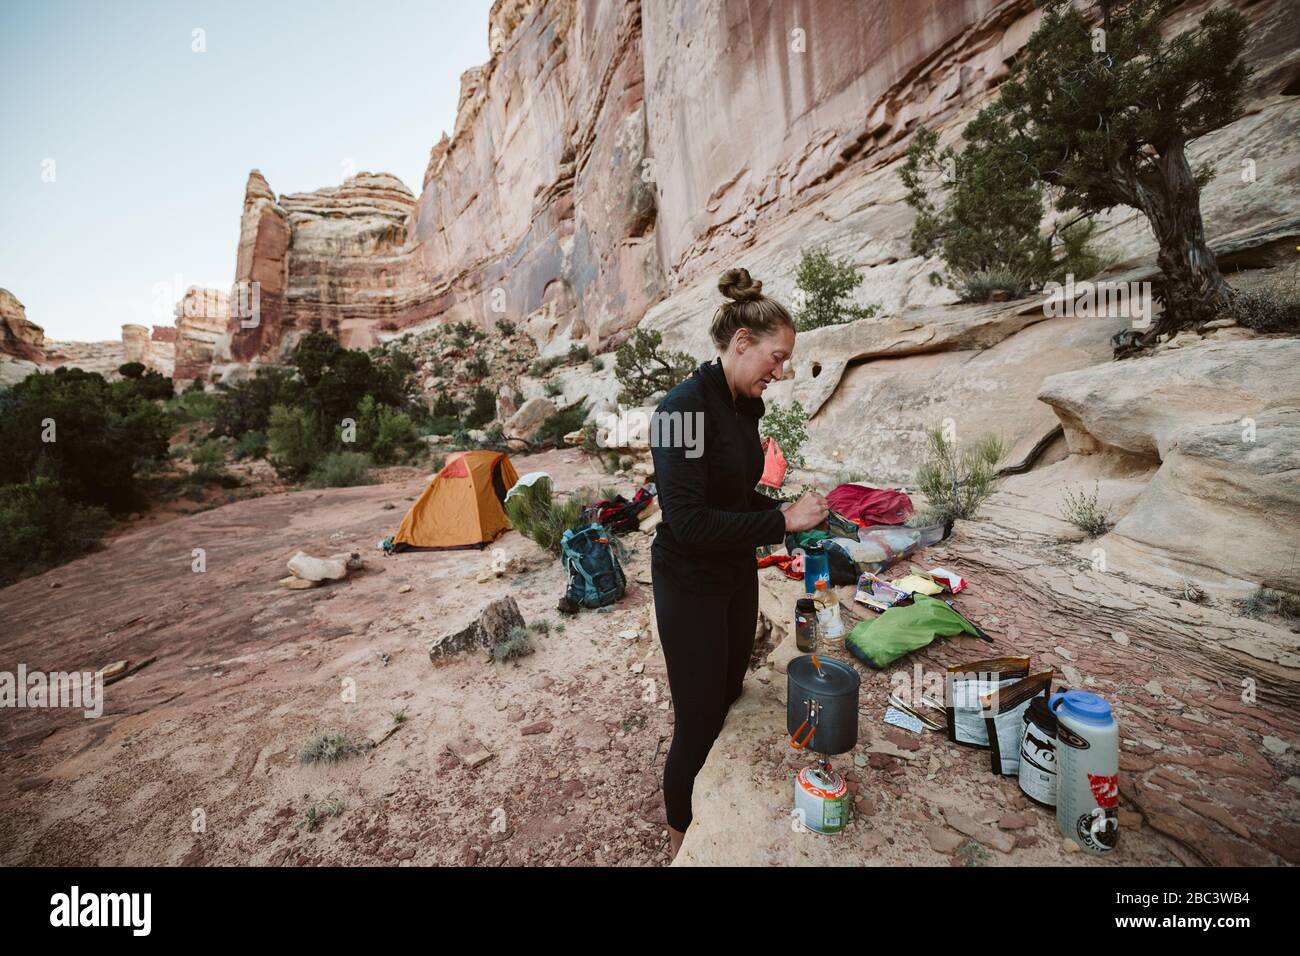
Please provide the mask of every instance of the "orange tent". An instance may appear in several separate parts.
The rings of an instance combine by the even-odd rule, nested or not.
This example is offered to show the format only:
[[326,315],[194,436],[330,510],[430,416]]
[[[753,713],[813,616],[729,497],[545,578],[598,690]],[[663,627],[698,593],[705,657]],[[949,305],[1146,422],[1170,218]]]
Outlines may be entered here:
[[507,492],[519,478],[505,453],[480,450],[454,453],[406,514],[392,540],[393,551],[481,548],[511,527],[502,505]]

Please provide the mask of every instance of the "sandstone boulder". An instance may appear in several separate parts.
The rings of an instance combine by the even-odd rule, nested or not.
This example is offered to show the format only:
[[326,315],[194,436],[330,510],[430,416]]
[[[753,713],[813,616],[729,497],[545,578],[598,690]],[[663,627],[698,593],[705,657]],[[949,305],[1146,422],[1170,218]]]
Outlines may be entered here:
[[512,628],[526,626],[515,598],[509,596],[491,602],[482,608],[467,625],[445,633],[429,643],[429,656],[432,663],[441,664],[460,654],[470,651],[485,651],[490,653],[496,644],[506,639]]
[[1058,413],[1072,453],[1148,462],[1158,470],[1100,545],[1109,548],[1111,559],[1146,568],[1171,562],[1191,578],[1232,587],[1262,585],[1300,591],[1300,568],[1293,559],[1295,530],[1300,520],[1300,339],[1261,338],[1247,341],[1212,342],[1056,375],[1045,381],[1039,397]]
[[557,411],[555,405],[549,398],[534,398],[525,402],[513,416],[503,426],[504,435],[508,438],[528,442],[533,441],[542,424]]

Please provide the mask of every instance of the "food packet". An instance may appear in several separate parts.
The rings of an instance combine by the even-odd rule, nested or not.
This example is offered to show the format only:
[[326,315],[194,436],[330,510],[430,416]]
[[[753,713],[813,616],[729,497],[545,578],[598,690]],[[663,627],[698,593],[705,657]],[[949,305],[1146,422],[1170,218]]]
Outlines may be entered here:
[[1007,776],[1017,775],[1019,770],[1024,714],[1036,696],[1050,697],[1053,671],[1049,670],[1028,676],[1000,690],[997,696],[986,694],[981,697],[987,735],[990,745],[992,773]]
[[949,739],[955,743],[980,748],[989,748],[990,742],[981,697],[1011,686],[1029,675],[1029,657],[1007,657],[976,661],[966,664],[954,665],[947,668],[945,695]]

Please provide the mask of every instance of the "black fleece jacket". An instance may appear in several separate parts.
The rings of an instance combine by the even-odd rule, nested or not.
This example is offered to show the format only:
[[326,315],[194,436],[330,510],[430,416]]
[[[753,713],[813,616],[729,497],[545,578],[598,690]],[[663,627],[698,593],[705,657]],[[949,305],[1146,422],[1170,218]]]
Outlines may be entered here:
[[[779,501],[754,490],[763,470],[764,460],[757,425],[766,408],[761,398],[739,397],[733,401],[720,360],[701,364],[689,377],[672,389],[658,406],[651,430],[651,448],[660,507],[663,513],[651,551],[661,567],[670,567],[679,581],[689,581],[693,590],[714,590],[738,585],[742,573],[756,574],[754,548],[782,542],[786,526]],[[691,436],[696,444],[688,449],[681,440],[665,443],[663,438]]]

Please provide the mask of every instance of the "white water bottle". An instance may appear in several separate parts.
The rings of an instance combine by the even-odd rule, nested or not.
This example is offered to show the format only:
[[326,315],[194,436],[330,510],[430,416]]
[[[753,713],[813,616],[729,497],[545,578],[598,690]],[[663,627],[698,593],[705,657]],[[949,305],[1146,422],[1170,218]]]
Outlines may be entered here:
[[1049,706],[1057,719],[1057,794],[1056,817],[1059,830],[1089,852],[1102,853],[1115,849],[1118,837],[1118,730],[1108,702],[1098,695],[1084,691],[1071,690],[1051,695]]

